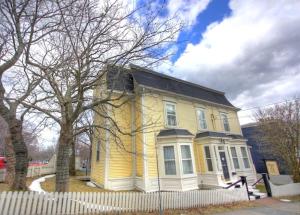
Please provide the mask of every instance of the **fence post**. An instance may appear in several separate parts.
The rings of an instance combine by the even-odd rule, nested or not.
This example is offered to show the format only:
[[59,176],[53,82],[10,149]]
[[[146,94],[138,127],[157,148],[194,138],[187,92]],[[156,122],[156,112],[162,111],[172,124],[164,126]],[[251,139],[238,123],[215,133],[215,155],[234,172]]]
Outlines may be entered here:
[[268,197],[272,197],[272,193],[268,177],[268,174],[266,173],[262,173],[262,175],[264,183],[267,193]]
[[243,186],[245,184],[247,192],[248,198],[248,200],[250,200],[249,191],[246,177],[248,176],[240,176],[242,184]]

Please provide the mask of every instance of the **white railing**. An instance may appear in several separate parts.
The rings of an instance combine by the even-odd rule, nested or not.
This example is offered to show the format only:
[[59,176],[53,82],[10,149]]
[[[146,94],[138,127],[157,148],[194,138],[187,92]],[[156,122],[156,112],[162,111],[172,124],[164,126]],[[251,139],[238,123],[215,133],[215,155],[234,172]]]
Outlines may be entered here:
[[273,197],[286,196],[299,195],[300,193],[300,183],[293,183],[282,185],[275,185],[270,181],[269,181],[272,194]]
[[[102,212],[134,212],[141,211],[146,212],[157,211],[159,208],[159,204],[160,200],[158,192],[153,193],[131,192],[88,192],[82,193],[78,192],[58,193],[49,193],[25,192],[2,192],[0,195],[0,211],[4,214],[9,214],[13,215],[28,214],[32,215],[37,214],[66,214],[70,215],[77,214],[98,214]],[[248,199],[247,193],[245,187],[232,190],[198,190],[182,192],[160,192],[162,209],[181,209],[198,207],[202,207],[208,205],[216,205],[241,201],[247,201]]]

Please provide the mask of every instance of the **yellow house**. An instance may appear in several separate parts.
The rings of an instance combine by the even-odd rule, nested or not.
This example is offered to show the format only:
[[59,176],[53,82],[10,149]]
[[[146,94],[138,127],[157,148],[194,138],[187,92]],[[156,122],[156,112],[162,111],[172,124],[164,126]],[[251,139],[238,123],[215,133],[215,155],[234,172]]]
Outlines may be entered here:
[[[126,88],[127,94],[133,99],[118,108],[108,107],[109,115],[125,132],[116,138],[109,130],[110,126],[105,117],[96,117],[95,122],[108,126],[95,134],[92,153],[91,180],[97,185],[106,189],[115,190],[128,190],[137,189],[148,192],[161,190],[172,191],[183,191],[201,188],[225,186],[238,180],[240,175],[246,176],[249,183],[256,181],[256,174],[249,149],[243,136],[237,114],[239,109],[233,106],[226,98],[224,93],[136,66],[132,64],[125,74],[119,76],[122,81],[114,85],[108,83],[106,90],[115,91],[116,95],[122,91],[122,86]],[[93,96],[98,96],[104,89],[96,89]],[[125,135],[126,131],[135,135]],[[108,74],[107,79],[112,78]]]

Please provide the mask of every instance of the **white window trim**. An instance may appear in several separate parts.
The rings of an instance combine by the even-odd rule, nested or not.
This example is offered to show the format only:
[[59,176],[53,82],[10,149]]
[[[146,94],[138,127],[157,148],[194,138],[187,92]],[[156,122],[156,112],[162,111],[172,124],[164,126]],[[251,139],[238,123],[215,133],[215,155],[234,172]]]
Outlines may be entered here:
[[[198,131],[206,131],[208,130],[208,126],[206,114],[206,109],[201,107],[197,107],[196,110],[196,114],[198,129]],[[204,120],[206,124],[206,128],[204,129],[205,128],[201,128],[200,118],[198,112],[199,111],[203,111],[204,113]]]
[[[163,165],[161,166],[163,166],[162,170],[163,176],[167,177],[176,178],[178,177],[178,173],[179,171],[178,166],[178,162],[177,149],[176,144],[163,144],[161,145],[162,159]],[[176,174],[174,175],[167,175],[165,169],[165,164],[164,151],[164,147],[166,147],[167,146],[172,146],[174,148],[174,152],[175,168]]]
[[[180,161],[179,160],[180,166],[180,177],[184,177],[193,176],[196,174],[195,162],[194,155],[194,151],[192,145],[193,144],[187,143],[180,143],[178,148]],[[181,150],[181,146],[183,146],[186,145],[190,147],[191,158],[192,164],[193,173],[188,174],[184,174],[183,171],[183,165],[182,161],[183,161]],[[187,160],[189,159],[184,159]]]
[[[243,166],[245,170],[250,170],[251,169],[251,165],[249,157],[248,148],[246,145],[244,146],[240,146],[241,160],[242,160]],[[242,153],[242,149],[241,148],[245,148],[245,150],[247,157],[249,165],[249,168],[246,168],[244,162],[244,158]]]
[[[175,102],[165,101],[164,104],[164,117],[165,123],[164,123],[166,128],[177,128],[178,126],[178,122],[177,109],[176,104]],[[175,126],[169,125],[168,126],[167,110],[166,106],[169,104],[170,105],[174,105],[175,111],[176,124]]]
[[[226,133],[230,133],[231,131],[231,127],[229,121],[228,113],[224,112],[219,112],[220,117],[220,121],[224,132]],[[225,128],[222,115],[225,115],[227,118],[228,123],[229,131],[226,131]]]
[[[216,164],[215,166],[214,163],[212,153],[212,147],[209,145],[203,145],[203,149],[205,160],[206,171],[209,173],[213,173],[216,172],[217,168]],[[212,163],[212,169],[213,167],[212,171],[209,170],[207,162],[207,159],[211,159]],[[210,154],[211,158],[207,158],[205,150],[205,147],[209,147]]]
[[[169,178],[176,179],[185,178],[194,177],[197,175],[195,163],[194,151],[192,143],[186,142],[181,143],[175,142],[171,142],[173,143],[160,143],[159,145],[160,154],[159,158],[161,162],[162,165],[159,166],[159,170],[160,172],[161,178]],[[176,171],[176,175],[166,175],[165,172],[164,152],[163,149],[164,146],[172,146],[174,147],[175,159]],[[183,174],[182,156],[181,153],[181,145],[189,145],[190,147],[193,170],[193,173],[191,174]]]
[[[231,157],[232,165],[233,169],[237,170],[235,171],[240,171],[242,166],[241,165],[240,159],[239,156],[239,151],[240,150],[236,149],[240,147],[230,145],[229,148],[230,153]],[[239,166],[239,168],[235,168],[234,161],[233,163],[233,158],[236,158],[238,162]],[[233,157],[232,153],[231,148],[235,148],[236,156],[237,157]]]

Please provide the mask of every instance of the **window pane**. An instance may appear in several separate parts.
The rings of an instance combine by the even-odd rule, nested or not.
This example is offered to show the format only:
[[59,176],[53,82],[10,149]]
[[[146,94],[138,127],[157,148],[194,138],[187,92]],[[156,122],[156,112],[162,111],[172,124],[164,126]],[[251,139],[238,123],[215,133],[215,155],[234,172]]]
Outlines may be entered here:
[[223,114],[221,115],[224,127],[225,132],[226,131],[230,131],[230,129],[228,119],[226,114]]
[[183,167],[183,173],[186,174],[192,174],[193,172],[192,160],[184,160],[182,161]]
[[201,110],[201,109],[197,111],[198,115],[199,124],[201,129],[207,129],[206,119],[205,118],[205,114],[204,110]]
[[208,172],[209,171],[213,171],[212,159],[211,161],[211,159],[207,159]]
[[205,147],[205,151],[206,159],[207,163],[208,171],[213,171],[213,167],[212,162],[210,150],[209,146],[205,146],[204,149]]
[[173,146],[165,146],[163,147],[164,151],[164,159],[166,160],[175,159],[174,148]]
[[209,146],[206,146],[204,147],[205,149],[206,158],[211,158],[211,156]]
[[175,160],[171,160],[169,161],[165,161],[165,174],[168,175],[176,175],[176,165]]
[[169,126],[175,126],[177,125],[176,118],[175,105],[173,104],[166,104],[166,116],[167,120],[166,118],[167,124]]
[[169,104],[167,104],[166,107],[167,113],[170,114],[175,114],[175,105]]
[[237,155],[235,147],[232,147],[230,148],[231,150],[232,157],[237,157]]
[[245,168],[250,168],[250,166],[248,158],[243,158],[243,160]]
[[176,116],[174,115],[167,115],[168,125],[171,126],[176,126]]
[[190,147],[189,145],[181,145],[181,149],[182,159],[190,159],[191,158],[191,154]]
[[239,165],[238,158],[233,158],[233,161],[235,169],[239,169]]
[[247,157],[247,153],[245,147],[241,147],[242,156],[245,157]]

